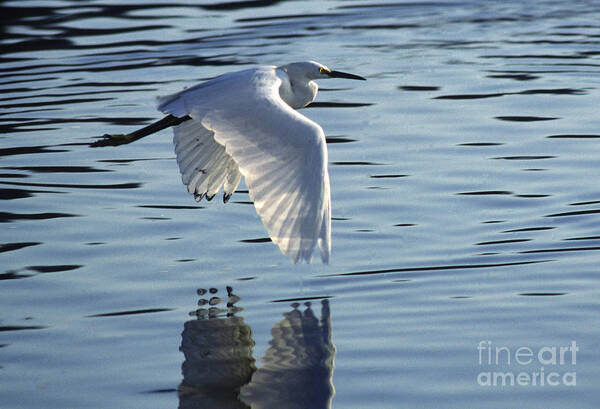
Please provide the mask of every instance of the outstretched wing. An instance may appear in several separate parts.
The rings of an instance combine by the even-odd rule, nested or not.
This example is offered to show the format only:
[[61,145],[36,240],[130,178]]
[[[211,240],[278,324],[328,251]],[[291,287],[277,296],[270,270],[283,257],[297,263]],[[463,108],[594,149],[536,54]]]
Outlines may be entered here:
[[224,184],[224,194],[223,199],[226,203],[239,184],[241,177],[237,164],[225,150],[224,146],[215,141],[213,132],[205,128],[200,121],[188,120],[175,127],[173,139],[177,161],[183,182],[187,187],[189,193],[194,195],[196,200],[200,201],[205,195],[210,201]]
[[197,122],[214,133],[214,138],[236,162],[246,181],[250,196],[273,242],[296,263],[301,260],[309,262],[316,245],[320,247],[322,262],[328,262],[330,251],[330,194],[325,135],[320,126],[297,112],[285,103],[278,94],[281,80],[277,75],[275,67],[263,67],[225,75],[161,100],[159,110],[177,116],[190,115],[193,123]]

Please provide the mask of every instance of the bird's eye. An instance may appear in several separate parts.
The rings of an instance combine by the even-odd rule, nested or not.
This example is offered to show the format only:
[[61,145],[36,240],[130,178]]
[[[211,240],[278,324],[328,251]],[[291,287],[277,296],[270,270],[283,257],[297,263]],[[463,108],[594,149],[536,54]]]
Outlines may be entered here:
[[322,67],[320,67],[319,70],[320,74],[324,74],[325,73],[325,69]]

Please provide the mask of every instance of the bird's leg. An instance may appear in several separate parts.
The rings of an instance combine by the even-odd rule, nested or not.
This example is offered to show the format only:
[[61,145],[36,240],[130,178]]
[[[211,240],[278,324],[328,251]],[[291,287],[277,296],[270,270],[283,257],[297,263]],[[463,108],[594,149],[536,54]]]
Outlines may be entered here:
[[178,125],[187,120],[191,119],[191,117],[187,115],[182,117],[176,117],[172,115],[167,115],[162,119],[135,131],[127,134],[106,134],[100,139],[90,144],[91,147],[117,146],[124,144],[128,144],[149,135],[169,127]]

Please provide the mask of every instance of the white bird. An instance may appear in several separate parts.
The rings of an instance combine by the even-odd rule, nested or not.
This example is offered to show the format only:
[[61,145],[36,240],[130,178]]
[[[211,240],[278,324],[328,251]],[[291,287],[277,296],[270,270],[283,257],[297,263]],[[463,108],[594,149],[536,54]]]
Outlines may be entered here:
[[[319,87],[313,80],[331,78],[365,79],[359,76],[332,70],[319,63],[308,61],[279,66],[264,66],[225,74],[174,94],[158,98],[158,109],[169,116],[135,133],[119,136],[128,138],[127,143],[166,127],[173,126],[175,151],[183,182],[198,201],[205,197],[210,201],[223,186],[223,199],[226,203],[244,176],[250,197],[272,240],[295,263],[301,261],[310,262],[314,249],[319,246],[322,263],[328,263],[331,249],[331,212],[326,140],[323,130],[319,125],[294,110],[308,106],[315,98]],[[104,135],[111,139],[120,135]]]

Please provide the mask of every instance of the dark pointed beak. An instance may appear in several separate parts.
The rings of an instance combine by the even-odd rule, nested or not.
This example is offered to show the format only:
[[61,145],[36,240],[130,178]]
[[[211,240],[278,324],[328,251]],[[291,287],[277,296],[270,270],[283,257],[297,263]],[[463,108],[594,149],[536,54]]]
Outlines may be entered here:
[[330,71],[328,74],[329,77],[334,78],[341,78],[357,80],[366,80],[366,79],[360,76],[348,73],[337,71]]

